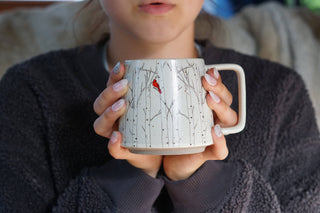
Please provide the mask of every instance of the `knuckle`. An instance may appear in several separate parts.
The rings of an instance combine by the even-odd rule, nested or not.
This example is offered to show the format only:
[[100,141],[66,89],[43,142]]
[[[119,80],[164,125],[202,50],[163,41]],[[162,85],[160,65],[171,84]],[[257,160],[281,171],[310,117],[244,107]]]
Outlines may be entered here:
[[227,105],[224,101],[222,105],[221,105],[223,112],[227,112],[231,109],[229,105]]
[[237,113],[234,112],[232,116],[231,125],[236,125],[238,122],[238,118]]
[[100,94],[96,99],[93,104],[93,108],[95,112],[99,115],[101,115],[105,109],[106,109],[109,104],[109,103],[111,100],[112,94],[110,94],[110,89],[108,88],[104,90],[100,93]]
[[93,108],[95,113],[99,115],[102,113],[100,107],[101,109],[100,104],[100,97],[99,97],[94,101]]
[[224,123],[230,126],[236,125],[238,121],[237,113],[230,108],[229,111],[227,118]]
[[228,105],[230,106],[233,102],[233,97],[231,93],[229,93],[228,98]]
[[99,112],[98,107],[98,100],[96,99],[93,104],[93,109],[96,114],[100,114],[97,112]]
[[111,94],[111,90],[110,87],[108,87],[104,90],[103,91],[101,94],[101,98],[105,101],[107,101],[109,98]]
[[107,121],[108,124],[110,122],[108,121],[112,118],[111,107],[108,107],[101,116],[103,116],[103,120],[104,118],[106,122]]
[[114,121],[110,121],[109,114],[108,112],[105,112],[109,110],[106,110],[100,117],[96,119],[93,125],[94,130],[98,135],[102,136],[107,137],[109,136],[111,131],[111,127],[113,126]]
[[229,125],[233,125],[237,124],[238,118],[237,119],[237,114],[231,107],[226,104],[224,104],[221,109],[220,114],[222,116],[218,116],[220,121],[225,124],[229,126]]
[[223,82],[219,82],[218,80],[216,87],[215,85],[214,90],[217,94],[222,94],[224,92],[225,88],[222,83]]
[[222,115],[223,115],[221,118],[221,120],[226,121],[228,121],[230,116],[230,112],[231,108],[226,104],[222,104],[221,106],[221,110],[220,110]]
[[98,135],[103,136],[105,135],[105,130],[103,129],[101,124],[99,120],[98,119],[96,120],[95,121],[93,125],[94,130]]

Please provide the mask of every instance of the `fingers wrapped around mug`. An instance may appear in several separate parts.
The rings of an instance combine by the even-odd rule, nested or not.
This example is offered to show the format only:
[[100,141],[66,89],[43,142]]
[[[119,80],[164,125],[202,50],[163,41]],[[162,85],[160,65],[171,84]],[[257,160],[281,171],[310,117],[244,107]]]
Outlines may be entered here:
[[[120,63],[117,68],[115,67],[111,72],[109,77],[108,84],[107,88],[102,91],[96,99],[93,105],[94,110],[99,116],[94,123],[94,129],[96,133],[102,136],[107,137],[111,137],[111,133],[115,128],[115,124],[119,117],[125,112],[126,105],[124,99],[121,99],[122,96],[124,96],[128,89],[128,79],[122,79],[124,72],[124,68]],[[115,73],[114,69],[118,69],[117,73]],[[113,81],[118,80],[117,83]]]
[[93,125],[96,133],[101,136],[109,138],[110,137],[112,132],[116,129],[115,125],[117,120],[119,119],[121,115],[123,115],[126,109],[126,104],[124,99],[120,99],[114,103],[105,110],[95,121]]
[[121,79],[121,80],[109,86],[101,92],[94,102],[93,107],[96,114],[100,115],[109,107],[120,98],[124,96],[126,93],[128,89],[128,80],[126,79]]
[[209,91],[206,96],[206,100],[209,107],[214,111],[216,119],[215,118],[215,123],[220,124],[224,126],[232,126],[236,124],[238,120],[238,116],[236,112],[230,107],[232,102],[232,95],[225,85],[222,83],[220,75],[216,69],[209,69],[205,75],[202,79],[202,84],[205,90]]
[[119,63],[110,71],[109,76],[107,84],[107,88],[102,91],[99,95],[95,101],[93,105],[94,111],[99,115],[101,115],[106,109],[127,92],[128,81],[126,79],[122,79],[124,75],[125,69],[124,71],[124,66]]
[[219,95],[219,96],[227,105],[231,105],[232,103],[233,98],[232,95],[225,85],[222,82],[221,76],[216,68],[212,68],[207,71],[207,73],[202,78],[202,84],[205,90],[214,92],[214,93]]

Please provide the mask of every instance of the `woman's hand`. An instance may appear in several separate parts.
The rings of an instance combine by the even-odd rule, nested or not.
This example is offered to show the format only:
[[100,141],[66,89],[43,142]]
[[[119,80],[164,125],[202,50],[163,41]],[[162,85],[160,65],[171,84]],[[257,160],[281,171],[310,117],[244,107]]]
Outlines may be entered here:
[[99,116],[94,123],[94,129],[97,134],[107,138],[110,138],[108,146],[109,152],[115,159],[124,159],[128,161],[132,166],[139,168],[145,172],[152,177],[156,177],[162,162],[162,156],[142,155],[135,154],[131,153],[128,149],[121,147],[122,136],[120,132],[118,132],[118,120],[121,115],[125,112],[126,108],[125,102],[122,98],[128,90],[128,82],[126,79],[122,79],[124,74],[124,65],[119,63],[113,68],[110,74],[107,84],[107,88],[102,91],[95,101],[93,106],[94,110]]
[[225,159],[228,155],[228,150],[225,138],[221,131],[220,126],[231,126],[235,125],[238,121],[238,116],[236,112],[232,110],[230,106],[232,102],[232,95],[222,82],[219,74],[216,69],[211,69],[207,71],[207,73],[202,79],[202,84],[205,90],[208,91],[206,98],[208,106],[213,110],[215,125],[212,129],[212,136],[214,143],[213,145],[206,147],[204,152],[195,154],[183,155],[165,156],[163,160],[163,167],[166,174],[169,179],[174,180],[181,180],[185,179],[189,177],[204,163],[208,160],[221,160]]

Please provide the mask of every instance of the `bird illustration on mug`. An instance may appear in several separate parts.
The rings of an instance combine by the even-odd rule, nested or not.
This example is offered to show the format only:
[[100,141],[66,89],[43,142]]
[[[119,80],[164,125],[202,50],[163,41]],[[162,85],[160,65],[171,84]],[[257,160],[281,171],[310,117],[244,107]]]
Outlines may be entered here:
[[159,84],[156,79],[154,79],[152,84],[155,89],[157,89],[160,94],[161,94],[161,90]]

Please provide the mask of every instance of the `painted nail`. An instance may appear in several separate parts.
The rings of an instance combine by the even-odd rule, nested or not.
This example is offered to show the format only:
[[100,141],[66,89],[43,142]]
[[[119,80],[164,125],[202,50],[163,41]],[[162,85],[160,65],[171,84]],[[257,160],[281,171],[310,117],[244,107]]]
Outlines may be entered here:
[[113,73],[116,74],[118,74],[120,70],[120,62],[118,62],[113,69]]
[[209,75],[209,74],[206,73],[205,76],[206,81],[212,86],[215,86],[217,84],[217,80]]
[[221,102],[219,101],[221,101],[219,97],[211,91],[209,91],[210,96],[211,96],[214,101],[214,102],[219,103]]
[[214,128],[215,133],[217,137],[221,137],[222,135],[221,129],[220,125],[217,124]]
[[118,136],[117,132],[115,131],[114,130],[111,136],[109,141],[111,144],[115,144],[117,142]]
[[220,76],[217,68],[214,68],[214,75],[215,79],[219,79],[219,75]]
[[121,109],[123,106],[125,102],[124,99],[121,99],[119,100],[113,104],[111,108],[113,112],[115,112]]
[[126,88],[127,84],[128,84],[128,80],[127,79],[123,79],[113,85],[113,89],[115,92],[119,92]]

